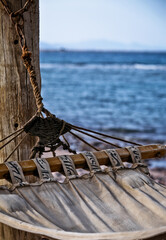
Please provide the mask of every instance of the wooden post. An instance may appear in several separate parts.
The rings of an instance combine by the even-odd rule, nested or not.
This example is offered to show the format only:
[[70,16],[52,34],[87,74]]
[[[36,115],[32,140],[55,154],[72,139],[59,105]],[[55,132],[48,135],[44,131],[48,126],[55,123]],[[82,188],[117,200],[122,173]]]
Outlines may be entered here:
[[[31,118],[36,111],[35,101],[27,72],[22,62],[21,55],[22,55],[19,43],[19,40],[14,27],[11,22],[9,17],[3,8],[2,4],[0,2],[0,139],[20,128],[25,122]],[[34,0],[29,10],[23,14],[24,22],[24,32],[26,39],[27,45],[29,49],[32,53],[32,63],[35,68],[37,77],[38,83],[40,87],[39,53],[39,0]],[[35,139],[28,136],[17,151],[13,155],[10,159],[22,161],[21,160],[29,158],[30,150],[34,143]],[[4,160],[14,148],[21,139],[19,136],[19,139],[15,140],[11,143],[5,149],[0,151],[0,162],[2,163]],[[26,0],[6,0],[11,10],[14,11],[19,10],[25,4]]]
[[[20,128],[27,120],[29,120],[36,111],[36,107],[31,85],[30,84],[29,79],[21,58],[21,50],[18,42],[19,40],[14,27],[11,22],[9,17],[0,3],[0,139]],[[38,83],[40,87],[39,53],[39,0],[34,0],[33,3],[28,12],[24,12],[24,32],[29,50],[32,51],[33,66],[35,67]],[[3,224],[0,224],[0,239],[6,239],[11,240],[15,239],[19,240],[30,239],[38,240],[42,238],[30,233],[26,233],[19,230],[13,229]],[[25,141],[21,145],[21,146],[10,159],[13,160],[21,160],[29,158],[30,150],[35,142],[34,138],[27,137]],[[17,143],[21,138],[9,144],[5,149],[0,151],[0,162],[2,163],[4,160],[14,148]],[[26,0],[6,0],[12,11],[19,10],[25,4]]]

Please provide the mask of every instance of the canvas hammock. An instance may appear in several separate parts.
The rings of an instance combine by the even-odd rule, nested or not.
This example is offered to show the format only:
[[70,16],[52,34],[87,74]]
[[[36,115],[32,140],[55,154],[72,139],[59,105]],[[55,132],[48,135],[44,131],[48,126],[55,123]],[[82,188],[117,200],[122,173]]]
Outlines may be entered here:
[[[31,160],[28,166],[21,162],[13,161],[8,161],[11,155],[20,145],[22,141],[16,146],[12,153],[4,160],[5,164],[1,164],[0,171],[4,168],[6,172],[2,174],[3,177],[11,180],[12,184],[11,188],[0,186],[0,239],[10,239],[10,233],[12,232],[16,239],[74,239],[103,239],[119,240],[142,239],[166,239],[166,187],[157,183],[151,178],[147,167],[142,161],[142,156],[140,144],[121,139],[69,124],[64,121],[57,118],[44,108],[41,95],[36,81],[36,77],[34,69],[31,63],[31,54],[28,50],[22,28],[19,22],[24,12],[28,10],[33,1],[28,0],[21,10],[13,13],[8,6],[5,0],[0,0],[3,6],[13,23],[19,36],[23,55],[22,56],[24,64],[29,74],[36,100],[38,111],[34,117],[20,129],[0,141],[1,143],[7,140],[0,148],[1,149],[11,142],[14,139],[24,132],[38,137],[37,145],[32,149]],[[130,166],[123,163],[124,159],[118,152],[118,150],[112,149],[103,150],[102,153],[109,162],[107,167],[101,168],[101,163],[97,157],[97,153],[89,152],[84,152],[81,155],[89,169],[89,172],[80,176],[77,171],[73,157],[68,155],[58,156],[58,159],[61,164],[59,169],[63,168],[65,176],[65,180],[60,182],[54,178],[50,162],[41,157],[43,152],[47,151],[48,147],[55,157],[55,150],[60,146],[72,153],[74,153],[64,135],[68,132],[90,146],[97,151],[98,150],[75,133],[73,131],[88,135],[115,147],[120,147],[97,136],[107,137],[129,143],[137,146],[130,146],[124,149],[129,153],[132,163]],[[34,183],[29,183],[24,176],[26,172],[36,173],[31,169],[33,164],[37,170],[38,180]],[[162,151],[165,156],[166,150],[165,146],[159,146],[155,156]],[[45,119],[42,113],[46,114]],[[81,166],[80,162],[77,167]]]
[[71,157],[67,156],[58,156],[62,164],[66,177],[63,183],[56,181],[52,174],[48,163],[45,159],[37,158],[33,160],[37,167],[39,178],[38,182],[30,184],[26,181],[21,167],[18,162],[11,162],[5,163],[9,170],[13,185],[11,189],[3,187],[0,190],[0,222],[13,228],[32,233],[52,239],[112,239],[116,240],[145,239],[154,239],[152,237],[159,236],[155,239],[166,239],[166,187],[156,183],[149,176],[147,167],[141,163],[141,156],[138,148],[131,147],[127,148],[131,155],[133,163],[130,168],[125,167],[119,155],[116,150],[104,150],[110,161],[110,166],[102,170],[93,152],[88,152],[82,153],[89,167],[90,173],[79,176],[73,162]]

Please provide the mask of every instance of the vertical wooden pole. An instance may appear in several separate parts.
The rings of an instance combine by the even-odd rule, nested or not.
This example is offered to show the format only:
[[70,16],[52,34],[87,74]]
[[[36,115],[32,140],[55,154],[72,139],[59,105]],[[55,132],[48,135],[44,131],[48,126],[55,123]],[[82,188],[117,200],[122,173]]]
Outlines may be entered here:
[[[19,43],[19,40],[14,27],[11,22],[9,17],[0,2],[0,139],[20,128],[25,122],[31,118],[36,111],[35,101],[27,72],[24,67],[22,62],[21,55],[21,51]],[[23,14],[24,22],[24,32],[26,39],[27,45],[29,49],[32,53],[33,64],[35,68],[37,77],[38,83],[40,87],[39,53],[39,0],[34,0],[29,10]],[[28,136],[11,158],[11,160],[21,160],[29,158],[30,149],[34,144],[35,139]],[[0,162],[2,163],[4,160],[14,148],[15,146],[21,138],[20,136],[19,139],[15,140],[7,146],[4,150],[0,150]],[[26,0],[6,0],[11,10],[15,11],[21,8],[25,4]]]
[[[20,128],[27,120],[29,120],[36,111],[36,107],[31,85],[30,86],[29,78],[21,59],[21,50],[18,42],[19,40],[14,27],[0,2],[0,139]],[[39,0],[34,0],[33,3],[28,12],[24,12],[24,31],[28,47],[32,54],[33,64],[35,68],[38,83],[40,87],[39,53]],[[11,240],[15,239],[20,240],[30,239],[39,240],[41,237],[28,233],[13,229],[0,223],[0,239],[5,240]],[[21,160],[29,158],[30,150],[36,140],[33,138],[27,137],[19,149],[11,158],[11,160]],[[0,150],[0,162],[2,163],[12,150],[21,138],[21,137],[10,144],[4,150]],[[15,11],[21,8],[25,4],[26,0],[6,0],[12,10]]]

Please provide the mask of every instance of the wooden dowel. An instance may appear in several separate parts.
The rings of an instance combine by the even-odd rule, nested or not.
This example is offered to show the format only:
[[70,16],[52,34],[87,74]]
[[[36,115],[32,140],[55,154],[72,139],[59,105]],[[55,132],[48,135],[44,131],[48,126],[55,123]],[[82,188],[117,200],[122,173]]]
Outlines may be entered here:
[[[165,157],[166,155],[166,146],[158,145],[145,145],[147,146],[143,146],[137,147],[141,150],[142,159],[148,159]],[[35,163],[31,160],[25,160],[27,161],[23,161],[19,162],[22,168],[25,175],[34,175],[36,171],[36,167]],[[55,171],[61,172],[63,171],[62,166],[60,161],[57,157],[53,157],[51,158],[46,158],[50,166],[52,172],[57,172]],[[87,168],[87,165],[85,160],[82,154],[76,154],[74,155],[70,155],[73,160],[75,164],[76,168]],[[94,153],[98,160],[100,165],[107,165],[109,164],[109,160],[107,155],[103,152],[101,151],[97,151],[99,152],[94,152]],[[119,154],[120,155],[123,162],[131,162],[131,158],[129,153],[127,149],[123,148],[118,148],[120,149],[116,149]],[[5,164],[0,164],[0,179],[9,178],[9,173],[7,168]]]

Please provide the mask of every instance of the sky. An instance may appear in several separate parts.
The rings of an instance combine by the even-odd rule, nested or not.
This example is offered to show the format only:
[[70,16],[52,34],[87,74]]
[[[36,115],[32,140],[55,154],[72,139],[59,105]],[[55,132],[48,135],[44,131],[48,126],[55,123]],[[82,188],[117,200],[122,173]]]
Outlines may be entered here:
[[40,0],[40,41],[52,44],[56,44],[57,43],[63,45],[68,44],[72,46],[77,43],[81,48],[81,43],[86,41],[86,46],[94,44],[99,41],[102,49],[102,44],[104,45],[109,42],[117,42],[130,46],[143,45],[145,48],[152,47],[166,50],[166,0]]

